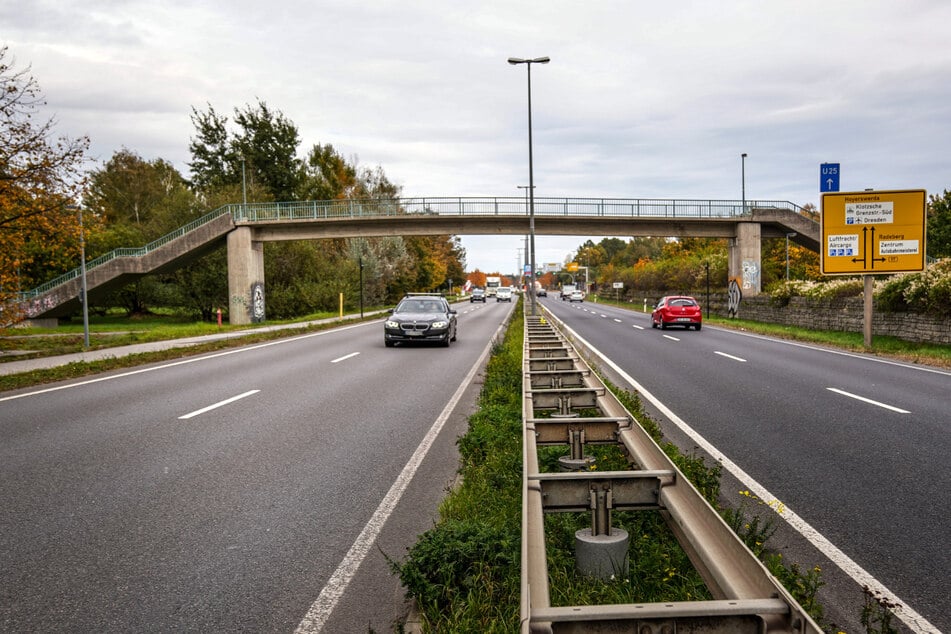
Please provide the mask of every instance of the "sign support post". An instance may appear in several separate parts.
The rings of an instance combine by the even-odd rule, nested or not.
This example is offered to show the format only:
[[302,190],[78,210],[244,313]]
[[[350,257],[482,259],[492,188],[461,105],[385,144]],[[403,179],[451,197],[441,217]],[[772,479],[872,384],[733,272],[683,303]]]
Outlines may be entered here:
[[826,193],[822,195],[820,271],[825,275],[862,275],[864,284],[864,343],[866,348],[872,347],[873,290],[873,275],[923,271],[925,267],[926,241],[926,192],[922,190],[903,190],[899,191],[870,191],[846,193]]

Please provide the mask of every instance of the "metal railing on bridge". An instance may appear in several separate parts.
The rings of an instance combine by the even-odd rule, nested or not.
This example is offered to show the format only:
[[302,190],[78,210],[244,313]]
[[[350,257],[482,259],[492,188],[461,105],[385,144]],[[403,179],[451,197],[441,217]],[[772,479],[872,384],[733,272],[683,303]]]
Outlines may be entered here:
[[[525,197],[420,197],[382,200],[367,199],[305,202],[261,203],[228,206],[236,221],[253,222],[363,217],[367,218],[417,214],[463,216],[526,216],[530,213]],[[540,216],[687,218],[721,218],[742,216],[756,209],[783,209],[799,213],[802,209],[789,201],[749,200],[745,202],[737,200],[639,199],[550,197],[539,197],[534,199],[534,214]]]
[[[142,257],[197,228],[229,212],[228,206],[223,206],[141,247],[133,248],[120,248],[88,261],[86,265],[87,270],[122,257]],[[20,300],[27,300],[38,296],[60,285],[80,277],[82,267],[78,267],[33,289],[19,294]]]

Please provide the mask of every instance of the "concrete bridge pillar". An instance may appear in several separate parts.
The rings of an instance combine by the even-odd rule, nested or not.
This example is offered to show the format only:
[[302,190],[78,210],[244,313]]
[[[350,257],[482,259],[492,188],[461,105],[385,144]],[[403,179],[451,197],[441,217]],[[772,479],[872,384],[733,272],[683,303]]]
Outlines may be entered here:
[[229,323],[236,325],[263,322],[265,318],[263,242],[253,240],[252,228],[240,225],[227,235],[228,284],[229,302]]
[[758,295],[761,291],[762,268],[761,263],[761,224],[754,222],[737,222],[736,237],[731,243],[729,250],[729,279],[736,279],[744,296]]

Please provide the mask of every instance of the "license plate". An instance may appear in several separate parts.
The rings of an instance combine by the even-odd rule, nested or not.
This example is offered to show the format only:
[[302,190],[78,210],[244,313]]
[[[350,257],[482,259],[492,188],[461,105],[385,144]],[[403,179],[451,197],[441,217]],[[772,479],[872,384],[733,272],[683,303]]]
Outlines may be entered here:
[[687,322],[691,321],[691,319],[687,317],[680,317],[676,319],[676,321],[681,322]]
[[423,333],[421,331],[411,330],[404,333],[408,336],[422,336]]

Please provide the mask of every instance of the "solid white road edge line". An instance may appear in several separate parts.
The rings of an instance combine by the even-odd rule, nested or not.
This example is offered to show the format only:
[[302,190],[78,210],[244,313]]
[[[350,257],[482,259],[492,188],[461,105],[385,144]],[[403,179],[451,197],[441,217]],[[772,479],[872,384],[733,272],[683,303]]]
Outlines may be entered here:
[[562,322],[562,326],[580,341],[656,407],[714,459],[758,497],[774,510],[782,508],[782,513],[776,513],[808,540],[827,557],[861,586],[865,586],[897,607],[894,611],[897,617],[916,633],[925,634],[940,634],[938,629],[904,602],[788,507],[779,502],[772,494],[734,463],[617,365],[568,326]]
[[338,358],[331,361],[331,363],[337,363],[354,357],[360,354],[359,352],[354,352],[347,355]]
[[488,355],[503,324],[499,328],[459,386],[375,511],[296,629],[294,634],[317,634],[321,631],[382,529],[384,524],[395,509],[399,501],[446,422]]
[[254,389],[208,406],[184,415],[180,416],[178,420],[185,420],[199,415],[226,405],[260,392],[260,390]]
[[886,409],[899,413],[907,414],[912,412],[897,407],[854,394],[840,389],[831,387],[826,387],[827,390],[844,396],[880,407]]

